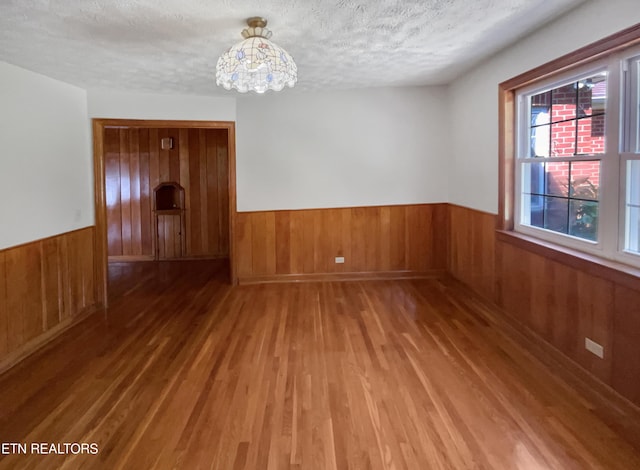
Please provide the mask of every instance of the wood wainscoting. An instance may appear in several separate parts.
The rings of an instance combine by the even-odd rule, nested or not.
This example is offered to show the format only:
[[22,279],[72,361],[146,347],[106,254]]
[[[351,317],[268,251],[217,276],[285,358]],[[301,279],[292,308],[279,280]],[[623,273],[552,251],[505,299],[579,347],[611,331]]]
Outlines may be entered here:
[[[447,264],[448,222],[447,204],[409,205],[303,210],[291,210],[238,213],[236,221],[237,271],[240,283],[284,280],[326,279],[333,278],[400,277],[444,273]],[[344,264],[335,264],[335,257],[344,257]]]
[[453,276],[467,285],[487,300],[495,301],[495,239],[496,215],[477,211],[454,205],[449,205],[450,237],[448,270]]
[[0,371],[5,370],[37,349],[90,312],[101,302],[95,279],[96,274],[94,254],[95,227],[88,227],[0,251]]
[[[602,382],[636,404],[640,405],[640,298],[640,281],[628,275],[559,253],[537,249],[515,238],[496,231],[496,215],[452,205],[450,209],[450,241],[449,272],[478,294],[496,304],[514,324],[525,328],[520,330],[541,339]],[[585,336],[604,346],[604,359],[600,359],[585,349]]]
[[[165,222],[173,224],[174,220],[159,220],[157,230],[152,206],[154,188],[163,182],[176,182],[185,189],[185,221],[176,233],[185,240],[178,241],[186,250],[178,257],[193,258],[208,258],[229,257],[229,188],[228,179],[229,150],[227,129],[217,128],[165,128],[107,127],[104,131],[104,149],[106,188],[108,242],[108,259],[116,261],[147,260],[165,257],[166,248],[177,243],[173,238],[162,235],[168,232]],[[162,149],[160,144],[162,139],[171,139],[171,148]]]

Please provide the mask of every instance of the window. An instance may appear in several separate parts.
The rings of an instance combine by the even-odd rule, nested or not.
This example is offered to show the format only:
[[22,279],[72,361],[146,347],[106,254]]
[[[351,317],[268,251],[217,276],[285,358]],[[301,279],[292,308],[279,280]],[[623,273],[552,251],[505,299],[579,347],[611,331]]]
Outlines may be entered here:
[[640,48],[615,53],[543,80],[533,81],[523,87],[515,88],[516,124],[514,183],[514,229],[519,232],[606,258],[640,266]]
[[595,73],[588,73],[545,87],[519,93],[520,141],[518,156],[518,177],[520,200],[520,211],[519,228],[532,227],[592,242],[598,243],[599,212],[600,204],[599,198],[602,160],[605,155],[605,121],[607,110],[607,71],[599,71]]
[[625,252],[640,255],[640,57],[637,56],[628,60],[626,74],[627,81],[625,102],[626,106],[623,121],[625,125],[623,152],[621,156],[624,174],[624,207],[623,211],[625,224],[620,239]]

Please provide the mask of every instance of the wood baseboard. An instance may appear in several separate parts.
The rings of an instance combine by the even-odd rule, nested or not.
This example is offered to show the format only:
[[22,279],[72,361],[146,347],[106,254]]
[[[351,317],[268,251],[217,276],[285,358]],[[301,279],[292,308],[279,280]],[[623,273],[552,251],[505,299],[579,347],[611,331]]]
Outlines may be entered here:
[[151,255],[137,255],[133,256],[108,256],[108,263],[126,262],[149,261],[154,261],[155,257]]
[[156,260],[156,258],[150,255],[124,256],[108,256],[108,263],[118,263],[146,261],[174,261],[197,260],[211,260],[228,259],[230,255],[226,254],[227,255],[217,255],[195,256],[189,256],[178,258],[166,259],[162,259]]
[[382,280],[417,279],[440,277],[446,274],[445,270],[438,269],[425,272],[407,271],[356,272],[342,273],[311,273],[270,275],[239,278],[237,282],[241,285],[269,283],[304,282],[343,281]]
[[63,321],[35,338],[26,343],[0,360],[0,374],[10,369],[28,357],[39,351],[44,349],[53,344],[55,340],[61,336],[63,332],[81,322],[93,314],[103,309],[103,305],[95,305],[88,308],[76,315]]

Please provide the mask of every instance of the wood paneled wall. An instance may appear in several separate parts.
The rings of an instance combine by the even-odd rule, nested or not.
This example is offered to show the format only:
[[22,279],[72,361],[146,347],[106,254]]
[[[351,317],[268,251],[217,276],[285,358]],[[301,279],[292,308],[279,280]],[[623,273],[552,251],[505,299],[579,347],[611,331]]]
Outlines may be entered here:
[[449,205],[450,233],[450,247],[448,268],[452,275],[471,287],[484,298],[493,301],[495,288],[495,234],[496,215],[474,211],[456,205]]
[[39,346],[62,329],[72,324],[95,306],[97,297],[94,263],[94,228],[90,227],[0,251],[0,370],[4,369]]
[[[452,275],[462,281],[479,294],[497,304],[505,313],[603,382],[640,406],[640,281],[635,289],[632,282],[621,282],[601,269],[582,269],[533,251],[496,234],[495,226],[496,216],[457,206],[450,206],[450,224],[451,239],[449,269]],[[604,359],[600,359],[585,349],[585,336],[604,346]]]
[[[124,128],[106,128],[104,138],[108,247],[109,258],[144,259],[154,258],[157,249],[152,207],[153,201],[153,189],[161,182],[178,182],[185,190],[185,257],[229,257],[229,235],[228,138],[227,131],[223,129]],[[160,140],[168,137],[173,138],[173,149],[161,149]]]
[[[303,276],[348,273],[427,273],[447,268],[448,211],[446,204],[426,204],[373,207],[253,212],[238,213],[236,223],[237,268],[240,281],[265,280],[292,275]],[[339,256],[345,257],[345,264],[336,264],[334,259]]]

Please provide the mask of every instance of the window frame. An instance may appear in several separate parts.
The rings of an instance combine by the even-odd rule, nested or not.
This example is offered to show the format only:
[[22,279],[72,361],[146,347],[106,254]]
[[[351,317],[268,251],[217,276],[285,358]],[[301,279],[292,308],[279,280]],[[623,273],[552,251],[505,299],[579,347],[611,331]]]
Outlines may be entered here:
[[[607,106],[605,110],[605,152],[601,154],[568,156],[562,157],[524,157],[528,152],[530,141],[528,137],[530,105],[527,101],[529,96],[559,87],[602,72],[607,72],[607,97],[611,88],[610,60],[601,59],[536,82],[525,87],[519,88],[515,91],[516,108],[514,174],[514,231],[522,233],[554,243],[601,256],[605,253],[611,234],[605,234],[605,227],[615,221],[617,226],[617,206],[611,213],[611,199],[617,199],[617,195],[607,194],[610,184],[606,184],[611,178],[610,173],[617,173],[617,151],[611,141],[612,136],[612,118],[617,109],[617,105],[607,98]],[[525,224],[520,221],[522,214],[522,169],[525,163],[565,162],[577,162],[580,161],[600,161],[600,178],[605,184],[600,184],[598,202],[599,211],[598,234],[596,242],[538,227]],[[600,216],[605,208],[605,220]],[[617,230],[614,235],[617,239]]]
[[[547,230],[538,230],[533,234],[516,231],[516,216],[519,217],[516,181],[518,132],[517,119],[517,91],[528,89],[539,89],[543,83],[551,84],[588,70],[598,69],[595,65],[605,63],[621,68],[622,59],[627,60],[640,54],[640,47],[632,50],[633,46],[640,46],[640,23],[519,75],[499,84],[499,200],[497,229],[502,240],[527,245],[551,256],[562,254],[563,258],[574,259],[576,264],[584,262],[599,264],[609,269],[614,269],[640,276],[638,255],[623,252],[624,245],[620,245],[624,232],[624,197],[626,193],[623,163],[626,164],[618,144],[621,140],[621,134],[610,136],[613,131],[618,132],[619,122],[609,123],[611,119],[620,120],[621,99],[612,100],[611,86],[619,87],[614,96],[621,97],[621,79],[616,84],[608,73],[608,102],[606,129],[607,149],[601,159],[612,152],[616,155],[617,165],[606,165],[613,170],[600,177],[617,179],[618,194],[613,194],[609,191],[603,191],[600,204],[605,206],[616,220],[615,230],[601,239],[601,244],[617,247],[612,254],[603,254],[602,250],[591,247],[584,248],[590,243],[579,240],[578,246],[571,243],[566,244],[540,237],[539,233]],[[572,238],[565,235],[557,234],[563,238]]]
[[[628,228],[626,224],[627,218],[627,202],[628,162],[633,161],[640,161],[640,45],[624,49],[623,54],[625,81],[621,84],[624,94],[624,115],[627,125],[621,132],[620,165],[620,199],[619,216],[620,220],[619,229],[619,242],[621,260],[625,262],[629,259],[634,259],[633,265],[640,263],[640,252],[629,252],[626,247]],[[628,66],[635,62],[635,69]]]

